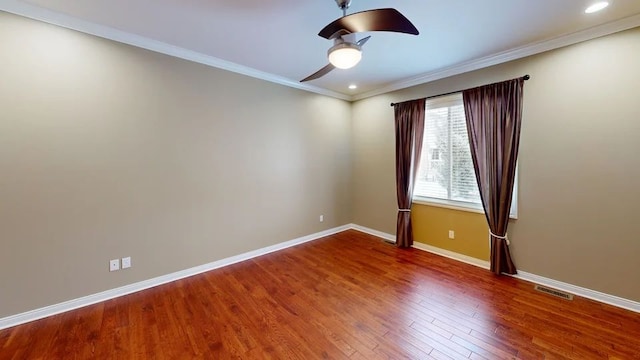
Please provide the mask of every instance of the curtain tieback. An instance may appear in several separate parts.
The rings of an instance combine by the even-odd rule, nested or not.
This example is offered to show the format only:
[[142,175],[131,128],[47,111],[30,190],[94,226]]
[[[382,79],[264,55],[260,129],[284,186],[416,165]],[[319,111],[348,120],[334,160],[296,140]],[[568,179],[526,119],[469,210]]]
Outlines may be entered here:
[[398,209],[399,212],[411,212],[411,209]]
[[504,236],[500,236],[495,234],[490,230],[489,231],[491,235],[492,236],[506,241],[507,245],[510,245],[510,242],[506,233],[505,234]]

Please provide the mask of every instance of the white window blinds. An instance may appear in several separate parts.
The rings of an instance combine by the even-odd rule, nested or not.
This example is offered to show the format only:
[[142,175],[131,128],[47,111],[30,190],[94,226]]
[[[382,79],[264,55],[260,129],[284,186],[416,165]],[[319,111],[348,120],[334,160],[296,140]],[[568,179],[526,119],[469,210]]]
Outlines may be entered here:
[[480,198],[471,157],[465,119],[464,108],[462,102],[462,94],[457,94],[427,100],[424,138],[421,159],[416,187],[414,192],[415,196],[470,203],[476,208],[480,206]]
[[[414,197],[419,201],[448,205],[458,208],[482,210],[481,201],[470,151],[463,103],[461,93],[426,100],[425,127],[423,144],[416,185],[414,191]],[[517,219],[517,191],[518,183],[516,170],[516,178],[510,216]]]

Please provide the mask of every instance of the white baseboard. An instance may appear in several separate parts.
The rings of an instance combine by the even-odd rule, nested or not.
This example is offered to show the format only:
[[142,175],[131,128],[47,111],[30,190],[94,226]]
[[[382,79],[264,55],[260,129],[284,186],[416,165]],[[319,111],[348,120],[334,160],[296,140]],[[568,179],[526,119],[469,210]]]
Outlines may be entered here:
[[[390,241],[395,242],[395,235],[382,232],[355,224],[348,224],[256,250],[223,259],[206,264],[165,275],[94,294],[14,315],[0,319],[0,330],[43,318],[115,298],[160,285],[253,258],[344,231],[350,229],[362,232]],[[640,313],[640,302],[630,300],[551,279],[522,271],[518,271],[514,277],[534,283],[547,286],[568,292],[579,296]],[[421,243],[414,243],[414,248],[480,267],[489,270],[489,262]]]
[[479,259],[473,257],[447,250],[436,247],[422,243],[418,242],[414,242],[412,247],[421,250],[462,262],[486,269],[490,269],[490,263],[487,261]]
[[355,230],[387,240],[395,243],[396,239],[395,235],[393,235],[376,230],[355,224],[350,224],[350,228],[354,230]]
[[[573,294],[578,296],[632,311],[640,313],[640,302],[635,301],[604,293],[548,278],[518,270],[518,274],[513,277],[534,283],[547,286]],[[413,248],[425,251],[486,269],[490,268],[489,262],[464,255],[418,242],[414,242]],[[378,237],[395,242],[395,235],[390,234],[353,224],[351,224],[351,228]]]
[[317,239],[344,231],[353,227],[349,224],[273,245],[191,268],[112,289],[56,304],[18,314],[2,318],[0,318],[0,330],[54,315],[115,298],[191,276],[222,267],[250,259]]
[[634,301],[582,287],[559,281],[522,271],[518,270],[518,274],[512,276],[514,277],[534,283],[565,291],[566,292],[613,306],[640,313],[640,302]]

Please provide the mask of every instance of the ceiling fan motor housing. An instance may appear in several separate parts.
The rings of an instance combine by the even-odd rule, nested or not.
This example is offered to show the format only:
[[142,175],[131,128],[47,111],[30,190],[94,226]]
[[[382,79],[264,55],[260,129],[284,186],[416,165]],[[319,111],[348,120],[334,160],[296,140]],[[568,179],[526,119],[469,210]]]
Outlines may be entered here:
[[336,43],[328,50],[328,54],[330,54],[334,51],[338,50],[339,49],[343,49],[347,48],[350,49],[354,49],[358,51],[361,51],[361,46],[355,45],[357,44],[341,41]]

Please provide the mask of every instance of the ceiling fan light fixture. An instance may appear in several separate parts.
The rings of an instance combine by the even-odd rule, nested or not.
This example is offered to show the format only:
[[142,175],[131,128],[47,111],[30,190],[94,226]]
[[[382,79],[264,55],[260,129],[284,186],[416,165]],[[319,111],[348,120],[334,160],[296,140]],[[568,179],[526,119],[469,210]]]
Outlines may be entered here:
[[330,63],[337,68],[342,69],[348,69],[353,67],[359,63],[362,57],[361,49],[360,46],[350,43],[342,42],[335,45],[329,49],[328,54],[328,58]]

